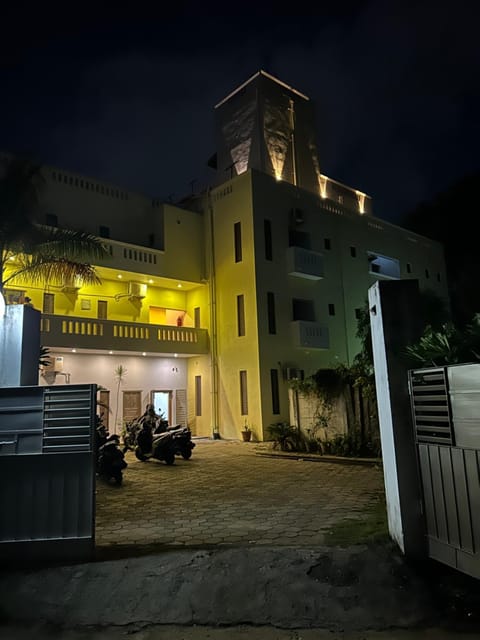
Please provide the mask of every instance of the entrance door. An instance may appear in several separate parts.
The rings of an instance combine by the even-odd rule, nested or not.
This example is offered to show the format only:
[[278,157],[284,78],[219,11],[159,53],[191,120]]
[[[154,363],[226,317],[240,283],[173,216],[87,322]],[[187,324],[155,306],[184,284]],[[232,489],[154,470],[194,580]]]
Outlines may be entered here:
[[110,402],[110,391],[106,389],[99,390],[99,401],[98,412],[105,428],[108,430],[109,424]]
[[142,415],[143,411],[141,404],[141,399],[142,391],[123,391],[123,423],[127,422]]
[[151,402],[154,406],[155,412],[160,415],[164,415],[170,426],[172,423],[172,391],[168,391],[153,390],[151,393]]

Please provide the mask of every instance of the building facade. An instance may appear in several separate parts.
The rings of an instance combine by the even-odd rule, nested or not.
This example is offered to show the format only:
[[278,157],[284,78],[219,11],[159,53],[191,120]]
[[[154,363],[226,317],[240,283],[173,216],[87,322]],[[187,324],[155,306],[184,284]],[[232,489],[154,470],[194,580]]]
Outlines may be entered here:
[[[152,401],[167,414],[171,423],[188,423],[195,435],[238,439],[246,421],[258,440],[266,439],[269,423],[289,419],[288,388],[289,378],[310,375],[319,369],[352,362],[360,346],[356,338],[357,318],[366,301],[368,288],[378,278],[417,278],[421,289],[431,290],[447,300],[446,275],[442,247],[435,242],[374,217],[370,196],[321,174],[312,106],[307,97],[264,72],[259,72],[215,106],[217,155],[209,162],[216,172],[210,188],[177,204],[164,203],[56,168],[44,167],[45,187],[40,199],[39,223],[84,230],[103,238],[110,256],[97,265],[102,284],[97,286],[68,283],[38,287],[11,287],[6,293],[10,303],[23,302],[26,295],[42,313],[42,342],[54,355],[53,364],[40,375],[40,384],[97,382],[110,406],[109,429],[120,431],[124,421],[143,411],[145,404]],[[118,375],[120,364],[126,373]]]

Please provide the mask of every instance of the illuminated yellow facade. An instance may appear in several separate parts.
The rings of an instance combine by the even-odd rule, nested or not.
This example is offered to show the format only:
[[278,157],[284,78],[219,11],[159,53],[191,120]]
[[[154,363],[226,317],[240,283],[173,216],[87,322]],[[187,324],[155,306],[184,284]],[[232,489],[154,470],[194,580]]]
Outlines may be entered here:
[[[42,313],[42,342],[62,359],[61,371],[42,373],[40,384],[64,383],[67,372],[71,383],[95,382],[109,390],[116,431],[139,403],[142,409],[156,391],[167,395],[170,422],[187,422],[195,435],[239,438],[243,423],[248,422],[258,440],[266,439],[268,424],[289,418],[288,379],[341,363],[351,363],[360,346],[355,336],[358,312],[365,304],[368,288],[378,278],[418,278],[421,289],[430,289],[447,299],[446,277],[442,248],[434,242],[373,217],[371,198],[360,190],[342,184],[321,173],[309,98],[261,71],[217,104],[217,177],[214,186],[173,206],[62,170],[44,167],[45,189],[40,203],[39,223],[69,228],[80,228],[103,238],[110,257],[97,266],[103,284],[96,286],[12,286],[8,292],[11,303],[21,303],[27,295]],[[119,381],[114,372],[120,363],[128,370],[125,378]]]

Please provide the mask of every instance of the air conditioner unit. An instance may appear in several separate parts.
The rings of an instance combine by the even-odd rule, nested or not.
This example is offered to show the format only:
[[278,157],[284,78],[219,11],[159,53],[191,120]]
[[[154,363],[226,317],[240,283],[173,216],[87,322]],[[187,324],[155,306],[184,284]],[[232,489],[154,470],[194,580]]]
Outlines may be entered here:
[[300,380],[304,380],[304,370],[295,368],[287,368],[286,371],[286,379],[289,380],[297,379]]
[[76,277],[72,279],[67,281],[62,282],[61,291],[67,293],[75,293],[81,288],[82,284],[81,278],[80,277]]
[[63,371],[63,363],[64,359],[63,356],[49,356],[50,361],[48,365],[43,367],[43,372],[53,372],[57,373]]
[[131,281],[128,284],[128,295],[133,298],[145,298],[147,291],[147,284]]
[[292,208],[291,210],[291,214],[292,222],[295,224],[300,224],[304,222],[304,211],[298,208]]

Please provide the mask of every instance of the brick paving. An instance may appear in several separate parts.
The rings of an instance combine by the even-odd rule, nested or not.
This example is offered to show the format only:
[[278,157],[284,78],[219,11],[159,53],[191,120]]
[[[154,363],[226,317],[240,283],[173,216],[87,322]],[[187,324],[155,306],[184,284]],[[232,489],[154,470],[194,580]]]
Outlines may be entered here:
[[126,457],[129,466],[124,473],[123,487],[111,486],[97,480],[96,509],[96,544],[100,549],[117,545],[164,545],[173,547],[219,545],[266,545],[300,547],[314,547],[323,543],[325,532],[337,522],[346,518],[359,518],[384,493],[382,470],[377,467],[267,457],[256,455],[257,446],[253,443],[198,439],[190,461],[177,458],[173,466],[154,460],[142,463],[129,451]]

